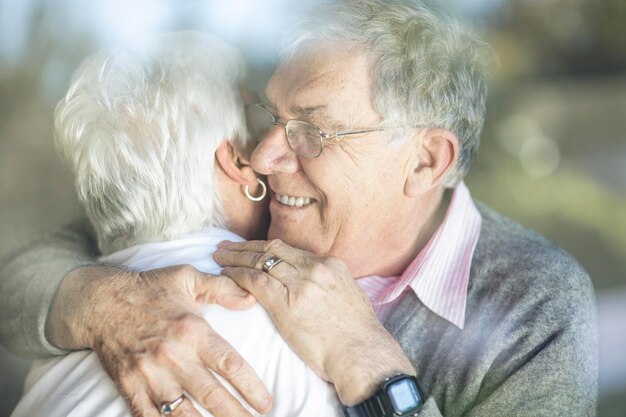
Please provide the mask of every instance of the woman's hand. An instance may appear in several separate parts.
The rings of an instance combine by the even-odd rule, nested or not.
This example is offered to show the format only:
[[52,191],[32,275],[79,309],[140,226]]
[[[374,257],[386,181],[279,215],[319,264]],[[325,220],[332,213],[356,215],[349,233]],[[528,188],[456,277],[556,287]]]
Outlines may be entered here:
[[[414,374],[413,367],[399,345],[379,322],[369,301],[351,276],[343,262],[336,258],[319,256],[292,247],[278,240],[272,241],[222,242],[214,255],[215,260],[224,267],[222,274],[229,277],[252,294],[268,311],[283,337],[297,354],[321,377],[334,384],[343,403],[353,404],[370,397],[385,378],[399,373]],[[262,271],[264,263],[273,256],[283,261],[276,264],[267,272]]]
[[[215,371],[229,381],[256,410],[267,413],[271,407],[271,397],[254,371],[233,348],[212,329],[201,315],[198,303],[217,303],[232,309],[248,308],[255,303],[254,298],[227,278],[202,273],[190,266],[175,266],[140,273],[105,267],[86,267],[74,271],[66,277],[55,297],[48,323],[47,332],[51,341],[58,346],[70,349],[91,348],[97,353],[102,364],[128,402],[134,417],[145,416],[156,417],[161,416],[157,405],[175,400],[185,391],[189,393],[216,417],[251,416],[220,383],[208,369]],[[200,416],[189,399],[185,398],[172,416]]]

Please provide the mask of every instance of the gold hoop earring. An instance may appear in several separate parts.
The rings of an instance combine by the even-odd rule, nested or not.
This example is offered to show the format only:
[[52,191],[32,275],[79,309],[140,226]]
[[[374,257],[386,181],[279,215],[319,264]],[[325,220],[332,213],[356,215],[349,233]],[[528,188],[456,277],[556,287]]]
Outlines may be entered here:
[[261,180],[257,178],[257,183],[261,186],[262,190],[261,194],[258,196],[252,196],[249,192],[249,187],[247,184],[244,188],[244,195],[250,200],[256,202],[260,201],[265,197],[267,192],[267,188],[264,182]]

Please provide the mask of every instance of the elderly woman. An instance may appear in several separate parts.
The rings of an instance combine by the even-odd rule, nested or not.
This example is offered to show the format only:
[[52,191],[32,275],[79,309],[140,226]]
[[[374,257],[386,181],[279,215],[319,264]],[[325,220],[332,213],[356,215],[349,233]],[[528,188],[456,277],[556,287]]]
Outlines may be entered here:
[[[209,257],[221,240],[239,241],[263,235],[268,206],[262,201],[266,189],[247,162],[250,149],[238,84],[242,71],[242,61],[234,49],[218,39],[198,33],[177,33],[159,37],[135,50],[120,49],[100,53],[88,59],[75,74],[66,96],[55,111],[56,145],[72,167],[79,197],[96,232],[102,263],[122,266],[139,271],[188,263],[204,273],[218,274],[221,268]],[[217,305],[202,305],[200,310],[213,329],[237,350],[252,367],[242,366],[239,372],[259,375],[275,400],[270,416],[334,416],[338,411],[334,390],[301,361],[283,340],[263,307],[256,304],[245,311],[232,311]],[[29,375],[24,396],[14,413],[13,417],[54,416],[114,417],[131,416],[128,406],[101,366],[95,353],[84,351],[36,364]],[[249,308],[254,299],[230,280],[197,272],[196,279],[222,291],[214,299],[211,293],[203,294],[198,301],[217,302],[228,308]],[[195,385],[188,387],[190,396],[181,396],[182,387],[172,384],[160,392],[152,393],[163,414],[196,415],[192,403],[194,395],[202,395]],[[136,363],[124,363],[129,367],[137,366],[165,380],[172,377],[138,358]],[[213,376],[198,363],[197,384],[203,384]],[[234,397],[243,400],[238,393],[222,379]],[[194,404],[203,416],[210,415],[199,403]],[[210,343],[226,345],[217,335]],[[114,361],[120,352],[107,351]],[[229,409],[231,415],[239,415],[243,410]],[[260,411],[268,411],[268,404],[261,404]],[[136,322],[139,330],[146,323]]]
[[[478,148],[485,112],[489,48],[453,20],[437,16],[416,0],[341,0],[307,15],[288,41],[282,59],[266,89],[266,101],[249,109],[255,132],[266,134],[251,156],[252,167],[267,177],[271,196],[269,238],[279,240],[224,244],[214,255],[225,273],[250,292],[262,303],[291,347],[322,377],[333,383],[348,416],[467,416],[472,417],[515,416],[594,415],[596,397],[597,357],[593,290],[586,272],[567,254],[553,244],[472,199],[463,179]],[[138,285],[125,297],[113,297],[113,305],[122,306],[124,314],[111,314],[108,325],[99,325],[97,314],[134,274],[100,268],[90,263],[84,232],[50,240],[14,258],[3,273],[17,295],[45,300],[45,308],[1,307],[24,327],[3,330],[14,347],[33,352],[59,353],[58,348],[117,346],[118,328],[133,335],[134,331],[124,320],[165,303],[147,296],[177,292],[161,273],[151,287]],[[146,383],[133,385],[131,392],[140,395],[170,384],[138,370],[122,369],[104,356],[104,366]],[[201,344],[202,333],[180,330],[187,338],[185,347],[161,343],[169,358],[186,357]],[[128,359],[147,344],[127,339],[121,343]],[[183,369],[173,381],[184,384],[194,375],[182,359],[173,361]],[[150,336],[172,341],[173,335],[156,327]],[[170,363],[152,355],[149,363],[161,370]],[[40,282],[49,270],[59,286]],[[130,298],[141,301],[134,310],[124,308]],[[280,261],[269,271],[261,269],[267,260]],[[178,271],[178,280],[189,280],[190,272]],[[175,320],[167,320],[172,327],[182,328]],[[372,319],[372,305],[381,321]],[[88,295],[89,304],[74,294]],[[365,293],[354,287],[354,276]],[[85,313],[76,319],[72,310]]]

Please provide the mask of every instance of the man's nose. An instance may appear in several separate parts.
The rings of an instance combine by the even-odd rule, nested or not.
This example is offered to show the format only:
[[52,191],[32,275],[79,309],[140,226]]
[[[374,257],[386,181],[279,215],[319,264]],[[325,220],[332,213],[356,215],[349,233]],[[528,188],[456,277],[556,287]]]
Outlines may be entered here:
[[269,175],[279,173],[286,173],[288,174],[297,172],[300,164],[297,156],[290,147],[286,136],[285,127],[276,124],[261,141],[253,152],[251,158],[251,164],[254,170],[265,175]]

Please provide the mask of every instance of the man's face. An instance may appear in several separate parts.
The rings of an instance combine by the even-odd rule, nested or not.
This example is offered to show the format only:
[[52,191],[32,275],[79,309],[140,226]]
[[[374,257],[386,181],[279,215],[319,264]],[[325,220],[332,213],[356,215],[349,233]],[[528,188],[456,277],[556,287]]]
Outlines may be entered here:
[[[404,191],[404,182],[415,153],[415,146],[409,141],[389,144],[390,132],[384,131],[344,137],[339,143],[326,145],[319,158],[309,159],[298,156],[289,147],[283,126],[275,126],[258,146],[252,156],[252,165],[256,171],[267,175],[272,199],[270,204],[271,220],[268,237],[281,239],[290,244],[320,254],[340,256],[356,275],[369,273],[366,266],[361,264],[377,253],[376,247],[388,241],[389,235],[402,228],[403,209],[408,203]],[[371,83],[365,55],[343,52],[340,48],[332,49],[318,47],[297,54],[291,62],[280,66],[275,72],[266,89],[269,110],[280,118],[283,123],[289,119],[298,119],[314,124],[326,133],[351,131],[378,127],[382,117],[374,110],[371,98]],[[300,206],[292,204],[300,197],[310,199],[311,203]],[[280,196],[294,197],[291,204],[279,201]]]

